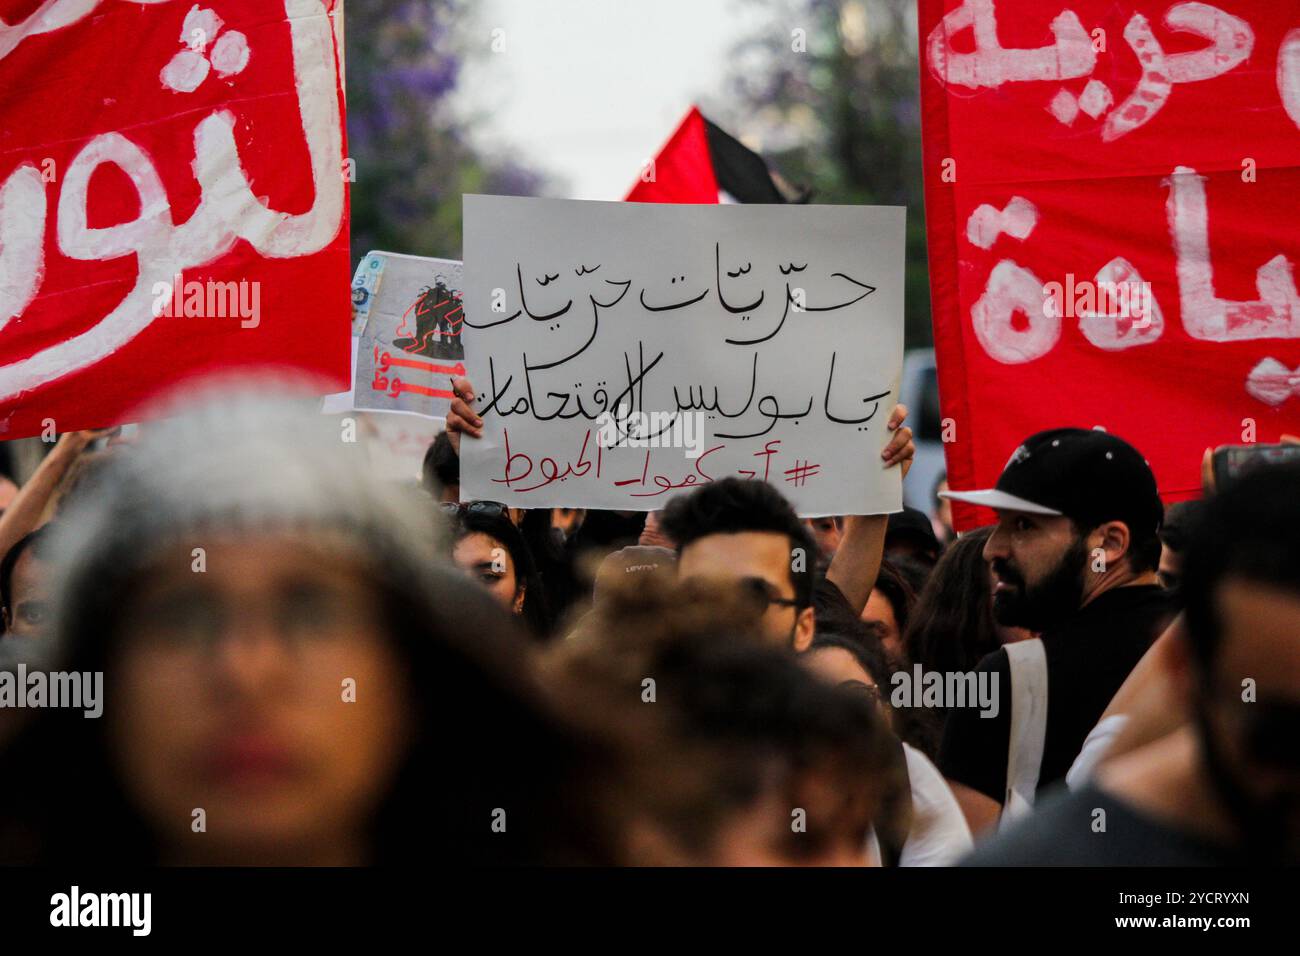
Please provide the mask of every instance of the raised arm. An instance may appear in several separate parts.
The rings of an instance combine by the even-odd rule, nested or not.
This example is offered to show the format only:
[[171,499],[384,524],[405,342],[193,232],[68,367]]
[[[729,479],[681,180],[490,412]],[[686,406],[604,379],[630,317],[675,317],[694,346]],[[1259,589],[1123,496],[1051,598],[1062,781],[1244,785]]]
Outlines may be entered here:
[[[882,561],[888,515],[846,515],[842,538],[827,572],[827,578],[838,587],[858,615],[862,614],[876,581]],[[905,477],[915,453],[912,430],[904,424],[908,409],[900,404],[893,409],[887,427],[892,434],[889,442],[881,454],[885,468],[900,466]]]
[[109,433],[105,431],[80,431],[64,433],[27,482],[22,487],[0,517],[0,556],[5,555],[17,541],[37,527],[52,497],[69,468],[94,440]]

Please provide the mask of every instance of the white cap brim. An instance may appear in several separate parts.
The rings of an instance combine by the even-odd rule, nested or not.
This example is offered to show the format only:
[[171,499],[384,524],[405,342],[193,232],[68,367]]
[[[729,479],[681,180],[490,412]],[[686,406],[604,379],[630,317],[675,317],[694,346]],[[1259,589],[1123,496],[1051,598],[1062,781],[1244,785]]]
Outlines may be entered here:
[[942,498],[984,506],[997,510],[1016,511],[1042,515],[1063,516],[1062,512],[995,489],[964,492],[945,491],[938,493]]

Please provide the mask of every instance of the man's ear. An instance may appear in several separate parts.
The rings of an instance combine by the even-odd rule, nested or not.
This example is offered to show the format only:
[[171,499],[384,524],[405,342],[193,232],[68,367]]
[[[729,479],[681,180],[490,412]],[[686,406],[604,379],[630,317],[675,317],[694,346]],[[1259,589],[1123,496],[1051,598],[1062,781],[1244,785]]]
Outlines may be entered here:
[[3,627],[0,629],[0,633],[8,632],[12,627],[12,621],[10,611],[8,607],[0,608],[0,619],[3,623]]
[[1120,521],[1110,521],[1097,526],[1089,537],[1089,563],[1092,570],[1102,573],[1116,566],[1130,553],[1131,537],[1127,525]]
[[526,595],[526,584],[522,583],[518,585],[512,609],[513,614],[517,615],[521,614]]
[[794,633],[793,645],[796,652],[802,653],[810,648],[815,635],[815,612],[811,605],[800,610],[797,615]]

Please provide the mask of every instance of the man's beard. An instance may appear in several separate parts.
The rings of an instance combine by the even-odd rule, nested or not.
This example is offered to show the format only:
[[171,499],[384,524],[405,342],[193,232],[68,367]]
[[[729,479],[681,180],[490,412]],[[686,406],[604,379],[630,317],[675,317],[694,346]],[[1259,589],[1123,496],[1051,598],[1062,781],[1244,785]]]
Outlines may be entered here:
[[991,563],[1000,580],[1015,586],[1017,590],[1000,590],[993,595],[993,614],[1000,625],[1022,627],[1040,633],[1077,612],[1082,604],[1085,568],[1087,564],[1087,553],[1083,536],[1078,536],[1053,569],[1037,585],[1027,586],[1022,575],[1004,559],[996,559]]

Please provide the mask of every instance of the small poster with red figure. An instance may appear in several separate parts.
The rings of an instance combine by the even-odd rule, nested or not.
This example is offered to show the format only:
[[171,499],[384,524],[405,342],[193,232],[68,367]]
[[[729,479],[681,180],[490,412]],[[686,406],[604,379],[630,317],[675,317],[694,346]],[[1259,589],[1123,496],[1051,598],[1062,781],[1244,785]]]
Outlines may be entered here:
[[355,408],[368,410],[401,411],[445,418],[452,397],[450,377],[465,374],[461,293],[462,262],[373,251],[362,260],[353,282],[353,301],[360,335],[355,374]]

